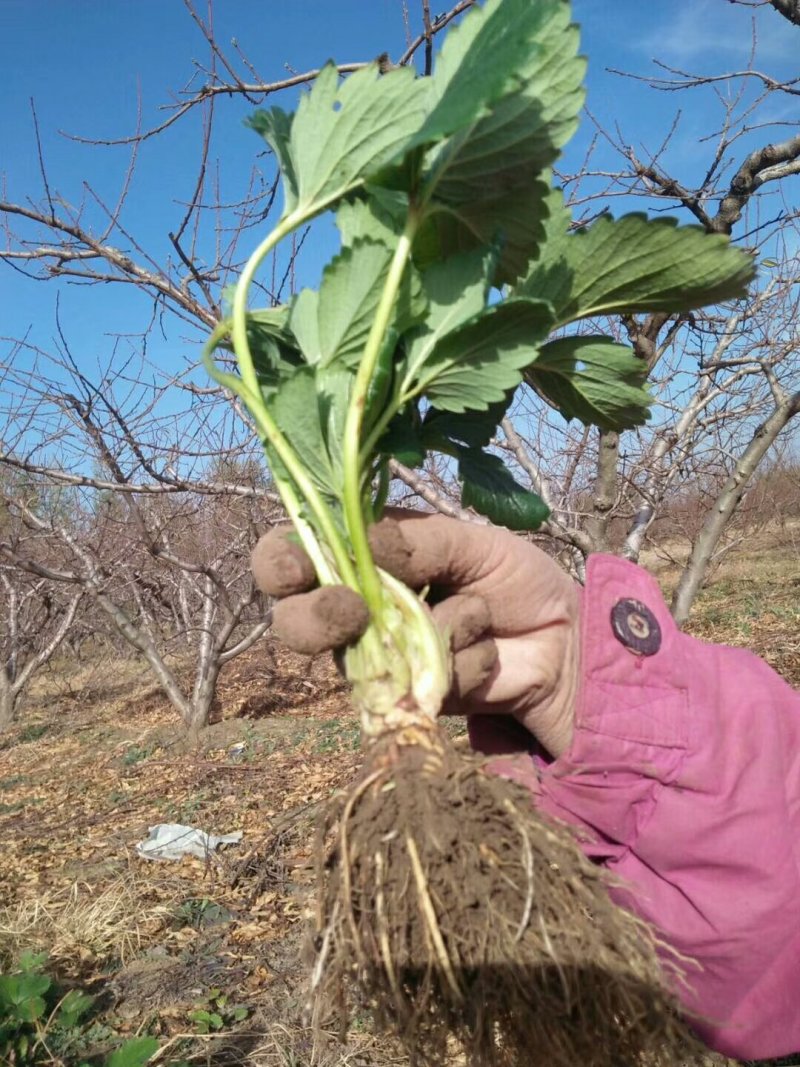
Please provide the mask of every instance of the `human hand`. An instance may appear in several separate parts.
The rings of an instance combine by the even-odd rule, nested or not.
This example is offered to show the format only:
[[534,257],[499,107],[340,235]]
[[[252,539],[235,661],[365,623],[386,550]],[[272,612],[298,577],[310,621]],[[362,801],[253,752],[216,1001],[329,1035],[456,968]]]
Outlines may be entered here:
[[[477,746],[491,755],[526,750],[530,734],[555,758],[570,746],[578,684],[578,592],[574,583],[546,554],[504,529],[462,522],[446,517],[390,508],[388,516],[370,530],[370,540],[377,564],[416,590],[428,586],[435,621],[450,630],[454,659],[454,688],[445,710],[482,720],[476,734],[487,739]],[[257,543],[251,563],[258,588],[279,600],[273,615],[274,630],[292,649],[310,654],[339,648],[358,639],[368,625],[368,610],[359,596],[345,587],[317,587],[312,564],[299,545],[287,537],[288,529],[274,529]]]

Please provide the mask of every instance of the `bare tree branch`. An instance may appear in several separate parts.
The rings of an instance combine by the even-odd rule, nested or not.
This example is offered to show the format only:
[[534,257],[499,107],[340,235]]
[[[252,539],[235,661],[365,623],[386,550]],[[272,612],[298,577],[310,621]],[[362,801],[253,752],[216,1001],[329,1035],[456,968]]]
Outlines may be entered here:
[[281,504],[278,494],[250,486],[232,483],[196,481],[160,475],[159,481],[151,483],[138,483],[127,480],[123,483],[69,472],[53,467],[48,467],[28,462],[12,455],[0,452],[0,464],[40,476],[48,480],[71,486],[90,488],[105,492],[154,496],[189,493],[204,496],[258,498],[276,504]]
[[637,75],[615,68],[609,68],[609,72],[619,76],[646,83],[655,89],[666,92],[674,92],[719,83],[728,83],[733,80],[753,78],[759,81],[770,91],[778,91],[793,95],[800,95],[799,78],[782,81],[774,78],[764,72],[753,69],[736,70],[717,75],[695,75],[659,62],[657,65],[677,75],[674,79],[659,78]]
[[800,26],[800,0],[770,0],[771,6],[780,14],[794,25]]
[[[161,123],[141,133],[119,138],[104,139],[78,135],[60,131],[68,138],[83,144],[107,146],[132,144],[150,139],[162,133],[183,117],[195,107],[217,97],[243,95],[253,103],[260,103],[268,96],[290,88],[312,82],[319,76],[322,68],[316,68],[275,82],[248,84],[238,81],[230,83],[208,84],[203,86],[188,99],[178,105],[163,105],[163,110],[174,109],[169,117]],[[340,74],[352,73],[369,66],[372,61],[338,64],[337,69]]]
[[[64,603],[55,604],[56,596],[52,587],[45,588],[41,581],[34,584],[15,581],[22,574],[19,570],[3,567],[0,571],[0,585],[5,595],[4,613],[0,623],[0,732],[8,728],[17,717],[21,701],[33,676],[50,661],[65,639],[75,619],[84,592],[81,588]],[[0,551],[5,556],[4,546],[0,546]]]
[[738,170],[730,184],[729,191],[722,201],[710,227],[713,232],[730,234],[736,222],[740,220],[745,206],[752,195],[765,183],[800,173],[800,134],[785,141],[764,147],[749,154]]
[[486,523],[485,519],[452,503],[434,490],[424,476],[417,473],[396,460],[391,460],[389,465],[392,475],[400,480],[410,488],[423,500],[437,511],[450,517],[481,524]]
[[[173,305],[189,313],[191,317],[212,328],[218,317],[212,308],[206,308],[188,295],[184,289],[171,282],[165,274],[143,268],[118,248],[100,243],[85,229],[55,215],[51,218],[36,209],[0,200],[0,214],[25,218],[76,242],[77,247],[67,244],[58,246],[42,245],[27,250],[13,251],[0,250],[0,259],[21,259],[44,262],[47,276],[69,275],[95,281],[127,280],[149,292],[167,299]],[[64,266],[76,262],[89,262],[94,259],[100,259],[113,269],[111,275],[87,269],[79,271]]]
[[761,7],[768,5],[794,25],[800,26],[800,0],[728,0],[728,2],[735,5],[754,8]]

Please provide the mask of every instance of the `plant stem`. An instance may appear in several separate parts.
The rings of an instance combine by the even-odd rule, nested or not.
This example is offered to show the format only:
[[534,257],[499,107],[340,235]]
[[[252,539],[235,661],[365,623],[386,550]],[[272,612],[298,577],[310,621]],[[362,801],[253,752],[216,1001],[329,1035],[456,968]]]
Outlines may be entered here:
[[248,340],[246,316],[249,290],[258,268],[263,260],[277,245],[286,236],[299,225],[300,220],[295,222],[290,214],[275,227],[250,256],[237,283],[233,299],[231,336],[243,383],[254,398],[260,397],[260,387]]
[[361,593],[375,620],[381,620],[383,597],[381,581],[370,550],[362,505],[363,469],[361,450],[361,436],[366,400],[406,267],[418,221],[416,213],[412,208],[392,260],[355,380],[346,418],[343,443],[344,490],[343,499],[345,519],[358,573]]
[[391,478],[389,471],[388,462],[384,460],[380,465],[377,477],[378,482],[375,499],[373,507],[373,521],[380,517],[386,504],[388,497]]
[[[336,527],[331,512],[264,404],[247,334],[247,298],[250,285],[261,262],[280,241],[304,220],[290,215],[280,223],[257,248],[248,260],[237,284],[234,296],[231,335],[242,381],[241,398],[247,407],[259,431],[275,451],[315,516],[324,539],[331,550],[341,581],[358,591],[358,579],[345,545]],[[277,481],[278,488],[293,520],[301,519],[301,504],[292,487],[281,481]],[[311,538],[307,523],[298,528],[307,549],[316,568],[324,562],[316,537]],[[319,579],[330,584],[336,579],[326,561],[322,573],[318,570]]]
[[402,406],[402,399],[396,399],[390,402],[361,445],[359,461],[362,467],[370,460],[381,437],[394,417]]
[[277,476],[273,473],[273,480],[286,509],[288,515],[315,569],[318,578],[321,584],[328,585],[338,584],[341,580],[334,570],[326,557],[313,528],[303,517],[301,502],[292,485]]
[[[319,579],[324,584],[338,584],[342,579],[347,580],[345,573],[338,578],[323,555],[319,542],[311,526],[302,516],[302,502],[291,483],[281,478],[273,472],[273,480],[286,509],[302,540],[305,548],[313,563]],[[248,409],[259,432],[278,451],[279,440],[283,442],[290,456],[293,456],[290,446],[259,402],[251,398],[249,393],[242,391],[240,395]],[[327,507],[320,497],[319,502],[322,509],[329,515]],[[348,567],[352,573],[352,565],[345,552]],[[309,482],[312,491],[316,494],[316,488]],[[281,453],[281,459],[286,463],[285,456]],[[305,489],[302,485],[301,488],[308,499]],[[339,538],[337,530],[334,535]],[[335,553],[335,543],[332,547]]]

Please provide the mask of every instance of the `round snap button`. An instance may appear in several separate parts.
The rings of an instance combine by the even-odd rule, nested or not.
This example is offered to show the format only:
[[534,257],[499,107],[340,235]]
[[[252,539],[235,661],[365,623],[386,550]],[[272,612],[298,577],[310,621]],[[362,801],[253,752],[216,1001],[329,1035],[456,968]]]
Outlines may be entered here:
[[624,599],[617,602],[612,609],[611,616],[612,628],[616,638],[625,646],[638,654],[647,656],[655,654],[660,648],[662,639],[660,626],[653,612],[645,605],[635,599]]

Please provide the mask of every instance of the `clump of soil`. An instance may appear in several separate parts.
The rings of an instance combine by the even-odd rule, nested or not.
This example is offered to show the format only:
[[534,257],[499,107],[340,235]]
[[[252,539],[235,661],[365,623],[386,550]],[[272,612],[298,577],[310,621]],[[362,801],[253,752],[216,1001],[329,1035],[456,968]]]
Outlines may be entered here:
[[688,1036],[678,1020],[649,929],[610,901],[602,872],[584,858],[570,832],[537,815],[524,788],[486,773],[477,760],[460,757],[441,732],[414,730],[375,742],[356,787],[338,796],[321,831],[312,982],[313,1009],[318,1026],[327,1026],[333,1013],[345,1027],[349,1012],[369,1010],[380,1027],[399,1036],[417,1065],[451,1062],[455,1040],[470,1067],[525,1065],[619,1067],[642,1062],[672,1064],[687,1051]]

